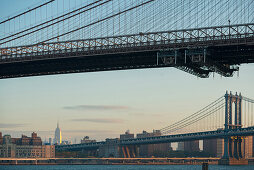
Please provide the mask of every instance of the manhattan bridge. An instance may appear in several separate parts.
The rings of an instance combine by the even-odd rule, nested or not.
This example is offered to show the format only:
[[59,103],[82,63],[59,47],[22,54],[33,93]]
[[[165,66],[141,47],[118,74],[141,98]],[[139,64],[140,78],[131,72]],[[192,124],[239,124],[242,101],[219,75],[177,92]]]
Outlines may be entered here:
[[[127,1],[121,0],[89,0],[85,1],[55,0],[49,0],[42,3],[36,4],[21,12],[0,20],[0,79],[34,76],[73,73],[135,69],[170,67],[174,67],[201,78],[207,78],[213,72],[225,77],[231,77],[239,68],[241,64],[254,63],[254,0],[248,0],[131,0]],[[246,136],[254,136],[254,121],[253,100],[236,93],[226,92],[227,93],[197,112],[171,125],[161,129],[163,136],[122,140],[117,143],[127,157],[135,157],[136,146],[143,144],[150,144],[219,138],[224,138],[224,161],[233,158],[239,160],[244,158],[242,151],[242,142]],[[56,146],[56,150],[96,149],[106,142],[96,142],[83,144]]]
[[[243,149],[243,142],[247,136],[254,136],[254,100],[243,96],[240,94],[234,94],[226,92],[225,95],[220,97],[216,100],[205,107],[187,117],[168,126],[160,129],[160,131],[164,136],[137,138],[120,140],[118,144],[122,149],[124,157],[135,157],[138,151],[137,147],[141,145],[187,141],[213,139],[224,139],[224,153],[222,159],[223,161],[233,159],[240,160],[244,160],[245,156]],[[97,142],[93,143],[88,143],[68,145],[60,145],[56,146],[57,151],[69,150],[67,151],[84,150],[94,150],[106,144],[105,142]],[[227,164],[226,162],[221,164]]]

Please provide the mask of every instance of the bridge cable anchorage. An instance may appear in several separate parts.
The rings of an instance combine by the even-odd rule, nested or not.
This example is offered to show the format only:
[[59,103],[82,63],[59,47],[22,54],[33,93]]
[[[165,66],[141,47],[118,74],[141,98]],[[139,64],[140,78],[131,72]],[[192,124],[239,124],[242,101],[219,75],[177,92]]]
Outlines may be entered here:
[[[84,10],[78,13],[72,15],[66,18],[64,18],[60,20],[58,19],[64,17],[70,14],[78,11],[84,8],[86,8],[95,4],[103,0],[99,0],[84,6],[78,9],[72,11],[68,13],[63,15],[50,20],[45,22],[32,27],[27,29],[11,35],[0,39],[0,41],[4,40],[28,31],[38,27],[41,26],[43,27],[40,28],[27,33],[11,39],[3,42],[1,43],[0,44],[1,45],[12,41],[26,36],[32,34],[41,30],[49,27],[64,21],[65,20],[69,19],[76,16],[80,14],[88,11],[98,7],[107,3],[113,0],[108,0],[99,4]],[[56,22],[52,23],[49,22],[52,22],[54,21],[57,20]],[[59,36],[56,36],[56,38],[59,38]],[[47,24],[45,27],[43,25]],[[47,23],[51,23],[49,24]]]
[[190,119],[194,118],[200,115],[204,112],[209,109],[215,105],[216,105],[222,101],[224,100],[224,96],[222,96],[216,100],[200,110],[189,116],[173,124],[168,126],[161,129],[161,131],[165,131],[164,130],[178,126],[180,124],[184,123]]
[[50,3],[54,2],[56,0],[51,0],[45,3],[35,7],[24,12],[12,17],[0,22],[0,24],[3,24],[4,23],[12,20],[23,15],[25,15],[25,14],[35,10],[49,4]]

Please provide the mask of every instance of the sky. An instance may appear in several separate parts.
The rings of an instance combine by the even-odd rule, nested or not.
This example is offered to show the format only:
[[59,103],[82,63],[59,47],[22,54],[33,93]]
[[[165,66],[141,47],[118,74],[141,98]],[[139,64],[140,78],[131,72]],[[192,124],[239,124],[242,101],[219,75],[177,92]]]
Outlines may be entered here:
[[[34,130],[43,140],[53,136],[58,120],[62,131],[63,140],[79,140],[85,136],[89,136],[93,139],[100,140],[107,138],[115,138],[129,129],[131,133],[140,133],[144,130],[151,132],[154,129],[160,129],[177,121],[197,111],[225,94],[226,90],[234,92],[241,92],[244,97],[254,98],[254,64],[246,64],[240,66],[240,72],[229,78],[222,77],[216,74],[204,79],[199,78],[174,68],[163,68],[131,70],[68,74],[64,75],[55,75],[32,77],[5,79],[0,80],[0,131],[4,134],[10,134],[14,137],[19,137],[23,134],[30,135]],[[14,13],[19,9],[25,9],[26,7],[37,3],[36,1],[18,0],[2,0],[4,5],[0,7],[0,11],[1,16],[7,16]]]

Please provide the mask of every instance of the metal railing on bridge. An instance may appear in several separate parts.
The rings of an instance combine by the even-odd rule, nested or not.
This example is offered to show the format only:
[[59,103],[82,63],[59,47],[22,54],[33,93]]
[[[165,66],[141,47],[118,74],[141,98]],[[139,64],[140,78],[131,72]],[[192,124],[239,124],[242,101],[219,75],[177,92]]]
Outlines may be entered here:
[[248,44],[254,45],[254,23],[247,23],[249,24],[244,24],[221,26],[200,28],[176,30],[161,32],[142,33],[130,35],[117,36],[78,40],[66,41],[60,42],[44,43],[22,46],[4,48],[0,48],[0,64],[5,63],[22,61],[39,60],[58,58],[73,57],[120,53],[144,51],[151,51],[163,49],[175,49],[199,47],[218,46]]

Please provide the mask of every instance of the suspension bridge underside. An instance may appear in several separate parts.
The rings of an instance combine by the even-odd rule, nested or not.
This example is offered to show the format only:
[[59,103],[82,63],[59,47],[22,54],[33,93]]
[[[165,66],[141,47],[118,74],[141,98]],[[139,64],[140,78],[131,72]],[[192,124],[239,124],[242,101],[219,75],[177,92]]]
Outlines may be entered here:
[[228,77],[232,76],[234,71],[238,70],[237,65],[248,63],[254,63],[254,24],[242,24],[244,25],[225,26],[195,29],[179,30],[166,32],[148,33],[143,33],[132,35],[113,37],[98,38],[85,40],[79,40],[63,42],[46,43],[27,46],[13,47],[1,49],[0,60],[0,78],[8,78],[45,75],[103,71],[167,67],[175,67],[199,77],[204,78],[209,77],[210,72],[215,72],[223,76]]

